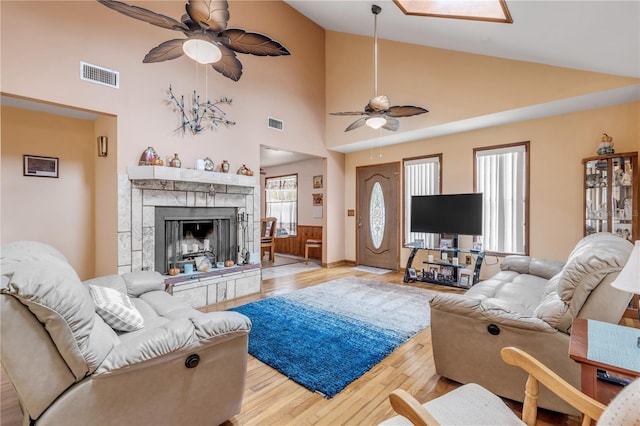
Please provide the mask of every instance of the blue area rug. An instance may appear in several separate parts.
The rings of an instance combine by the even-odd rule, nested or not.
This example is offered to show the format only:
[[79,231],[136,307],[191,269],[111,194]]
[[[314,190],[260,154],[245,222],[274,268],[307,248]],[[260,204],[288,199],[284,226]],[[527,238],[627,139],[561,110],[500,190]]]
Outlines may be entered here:
[[428,299],[432,293],[426,290],[354,277],[336,280],[281,296],[269,298],[232,309],[249,317],[253,323],[249,338],[249,353],[307,388],[328,398],[333,397],[349,384],[381,361],[401,344],[429,325]]

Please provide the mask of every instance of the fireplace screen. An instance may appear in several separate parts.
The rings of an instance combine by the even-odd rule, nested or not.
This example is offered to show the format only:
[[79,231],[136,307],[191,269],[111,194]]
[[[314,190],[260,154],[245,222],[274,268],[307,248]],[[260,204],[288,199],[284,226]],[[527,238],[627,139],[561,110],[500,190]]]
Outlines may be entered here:
[[155,229],[156,235],[155,260],[155,268],[158,272],[167,273],[170,268],[178,268],[182,271],[185,265],[190,264],[197,270],[198,266],[204,264],[211,264],[214,268],[217,263],[236,259],[238,250],[237,241],[237,212],[235,208],[210,208],[198,207],[194,208],[178,207],[155,207]]

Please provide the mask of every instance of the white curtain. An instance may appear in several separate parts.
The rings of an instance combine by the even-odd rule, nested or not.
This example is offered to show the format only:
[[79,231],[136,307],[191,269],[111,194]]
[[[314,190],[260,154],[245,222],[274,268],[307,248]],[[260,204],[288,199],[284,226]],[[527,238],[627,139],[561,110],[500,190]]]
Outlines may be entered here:
[[404,211],[405,217],[405,243],[410,243],[416,240],[423,240],[426,247],[437,247],[438,242],[436,234],[418,233],[410,232],[411,226],[411,196],[416,195],[435,195],[439,193],[440,183],[440,170],[439,157],[430,157],[426,158],[408,160],[404,162],[404,169],[405,207]]
[[291,175],[265,179],[266,205],[266,217],[275,217],[277,220],[277,228],[285,230],[289,235],[297,235],[297,175]]
[[526,153],[524,145],[510,147],[476,151],[477,191],[483,193],[483,237],[482,242],[484,250],[503,253],[516,253],[523,254],[525,250],[525,213]]

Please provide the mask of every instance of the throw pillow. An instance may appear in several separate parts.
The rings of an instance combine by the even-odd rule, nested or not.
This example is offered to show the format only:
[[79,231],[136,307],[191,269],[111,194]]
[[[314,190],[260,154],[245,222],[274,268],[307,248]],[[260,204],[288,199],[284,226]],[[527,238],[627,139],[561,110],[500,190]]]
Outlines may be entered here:
[[112,288],[94,285],[88,285],[89,289],[94,302],[96,306],[96,311],[105,322],[111,327],[116,330],[128,332],[139,330],[144,327],[144,321],[142,316],[136,308],[130,298],[125,294]]

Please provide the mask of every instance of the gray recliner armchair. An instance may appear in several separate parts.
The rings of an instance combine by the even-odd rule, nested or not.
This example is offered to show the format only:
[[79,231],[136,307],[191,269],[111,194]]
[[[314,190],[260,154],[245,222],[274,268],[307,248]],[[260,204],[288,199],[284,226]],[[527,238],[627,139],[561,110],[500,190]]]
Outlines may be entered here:
[[[507,398],[522,401],[526,374],[503,363],[500,354],[502,348],[512,346],[524,350],[542,362],[575,387],[580,388],[580,366],[568,356],[572,320],[577,317],[612,323],[618,323],[633,295],[614,288],[610,285],[625,265],[633,247],[631,243],[610,233],[597,233],[583,238],[576,245],[566,262],[562,262],[523,256],[507,256],[501,265],[502,270],[492,277],[473,286],[464,294],[437,294],[430,300],[431,314],[431,330],[436,373],[461,383],[477,383],[494,393]],[[560,412],[576,415],[576,410],[542,387],[537,406]]]
[[249,319],[237,312],[220,312],[202,313],[180,302],[165,291],[161,274],[146,271],[100,277],[83,283],[61,253],[44,243],[18,242],[2,246],[0,255],[1,279],[0,298],[2,345],[2,364],[19,397],[25,424],[60,425],[218,425],[240,412],[246,375],[248,334],[251,327]]

